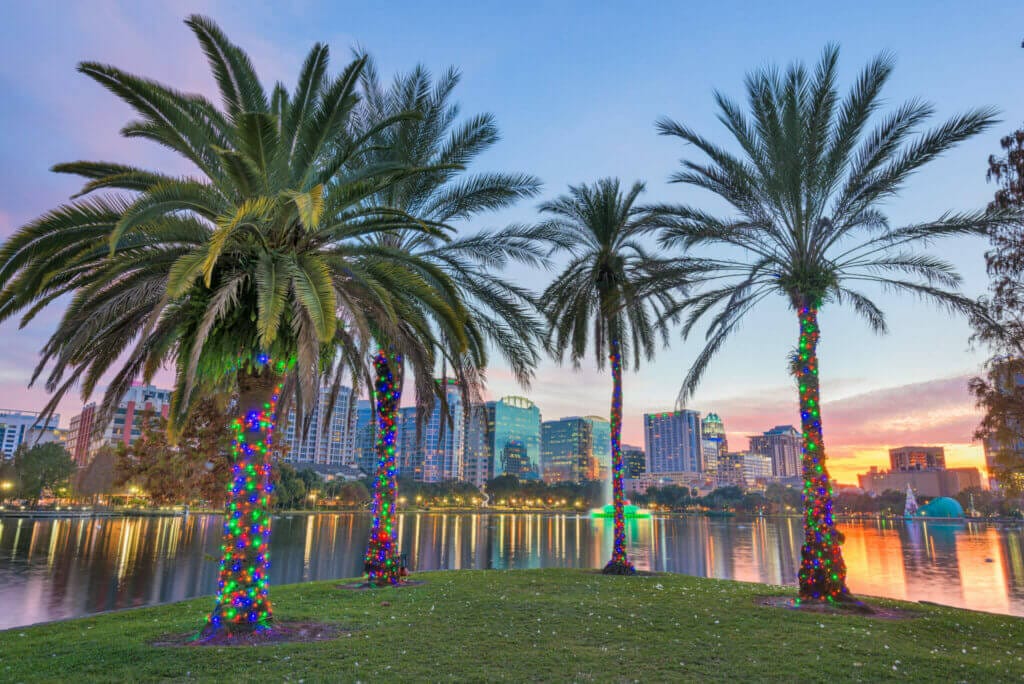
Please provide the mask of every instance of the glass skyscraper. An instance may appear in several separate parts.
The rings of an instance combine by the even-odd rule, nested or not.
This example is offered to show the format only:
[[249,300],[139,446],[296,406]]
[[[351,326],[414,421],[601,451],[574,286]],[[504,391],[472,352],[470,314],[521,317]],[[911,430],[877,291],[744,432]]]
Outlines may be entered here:
[[457,388],[453,386],[447,390],[447,417],[443,412],[440,400],[435,402],[430,418],[422,424],[421,440],[416,440],[416,408],[402,409],[400,450],[401,473],[418,481],[429,482],[439,482],[462,479],[465,438],[465,423],[462,408],[462,398]]
[[702,459],[701,418],[699,412],[690,410],[675,411],[649,414],[644,414],[645,442],[645,449],[647,457],[647,473],[652,474],[685,472],[698,473],[702,472]]
[[328,414],[331,386],[322,386],[315,404],[307,410],[308,430],[303,433],[303,425],[297,425],[294,410],[289,411],[288,425],[282,442],[289,447],[283,461],[294,464],[351,465],[355,463],[354,444],[356,421],[356,413],[351,404],[353,398],[351,388],[341,385],[332,410]]
[[719,457],[728,450],[727,442],[723,423],[717,413],[709,413],[701,423],[701,429],[703,465],[703,472],[712,477],[716,474]]
[[594,416],[582,417],[569,417],[541,423],[541,466],[543,479],[547,482],[580,482],[586,480],[596,480],[608,477],[610,470],[611,453],[610,436],[610,423],[605,419]]
[[513,474],[522,479],[540,479],[540,436],[541,418],[539,408],[525,397],[507,396],[494,403],[493,424],[488,445],[493,461],[493,478],[506,474]]

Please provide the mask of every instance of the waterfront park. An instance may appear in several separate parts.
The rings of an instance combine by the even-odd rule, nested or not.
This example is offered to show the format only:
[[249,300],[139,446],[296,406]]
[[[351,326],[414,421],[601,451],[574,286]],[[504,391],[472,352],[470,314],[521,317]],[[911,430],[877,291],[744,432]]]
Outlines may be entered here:
[[[171,483],[205,488],[202,512],[191,499],[136,513],[75,502],[75,519],[38,505],[57,491],[56,476],[24,477],[50,444],[19,451],[11,467],[20,505],[0,512],[0,551],[47,553],[47,584],[110,595],[64,615],[60,595],[0,597],[52,609],[0,632],[0,676],[4,681],[299,680],[779,681],[1018,681],[1024,674],[1024,546],[1019,517],[956,521],[876,516],[868,522],[841,519],[828,449],[830,356],[819,356],[832,322],[848,316],[840,335],[870,346],[893,326],[886,312],[914,300],[916,320],[956,321],[987,361],[969,386],[979,408],[977,428],[994,454],[989,495],[1018,517],[1024,480],[1022,366],[1024,355],[1024,132],[1013,132],[1020,112],[888,97],[897,59],[884,49],[854,65],[836,43],[815,44],[812,59],[751,60],[704,100],[714,126],[692,121],[697,102],[633,126],[679,159],[673,168],[650,169],[648,182],[601,174],[551,189],[527,168],[488,170],[504,140],[494,116],[461,106],[462,74],[413,66],[390,77],[369,46],[312,44],[291,73],[259,74],[255,58],[212,18],[192,14],[180,59],[200,56],[210,92],[153,78],[129,64],[80,61],[77,76],[118,102],[118,120],[98,115],[89,125],[121,128],[118,150],[68,149],[52,171],[77,183],[71,197],[10,228],[0,249],[0,331],[47,329],[44,337],[23,336],[36,362],[29,381],[45,393],[44,420],[72,397],[95,400],[96,426],[106,426],[133,385],[169,378],[169,408],[120,459],[145,461],[147,449],[175,455]],[[677,374],[655,379],[682,411],[730,349],[754,342],[740,333],[745,321],[793,329],[788,345],[771,351],[799,437],[799,479],[788,505],[743,508],[743,502],[637,506],[625,488],[624,421],[650,404],[635,388],[640,371],[670,357]],[[553,367],[565,392],[600,392],[611,442],[602,501],[522,509],[472,487],[464,510],[431,511],[403,490],[398,431],[417,441],[471,424],[494,375],[523,388],[542,386]],[[331,414],[343,391],[370,401],[374,471],[350,512],[283,511],[279,505],[295,475],[281,461],[282,434],[308,431],[317,406]],[[974,161],[992,188],[975,206],[929,206],[911,216],[893,208],[941,160],[994,133],[1001,147]],[[988,250],[970,269],[985,274],[984,295],[966,290],[955,255],[970,240]],[[106,545],[104,581],[74,579],[76,558]],[[953,578],[916,572],[950,548]],[[136,574],[151,543],[161,547],[161,572]],[[513,488],[521,453],[507,447],[499,457]],[[159,147],[157,162],[132,163],[135,148]],[[37,543],[34,517],[47,520],[48,553]],[[403,407],[416,405],[416,425],[402,423]],[[107,544],[115,527],[133,547]],[[195,564],[169,565],[187,547]],[[721,560],[742,547],[746,565]],[[889,576],[868,577],[882,556]],[[513,210],[530,219],[494,223]],[[1010,588],[988,585],[995,570]]]

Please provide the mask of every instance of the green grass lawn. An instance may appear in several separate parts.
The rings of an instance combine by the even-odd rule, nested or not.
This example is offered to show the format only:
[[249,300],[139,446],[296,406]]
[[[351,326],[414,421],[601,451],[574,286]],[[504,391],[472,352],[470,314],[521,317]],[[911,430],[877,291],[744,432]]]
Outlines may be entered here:
[[792,593],[791,589],[683,576],[607,577],[580,570],[420,572],[424,586],[366,591],[339,590],[337,580],[273,588],[277,618],[335,622],[353,631],[348,635],[324,642],[273,644],[256,647],[155,647],[148,644],[165,636],[198,630],[211,598],[0,632],[0,681],[172,680],[271,681],[491,681],[495,680],[588,681],[876,681],[880,680],[997,682],[1024,680],[1024,619],[930,606],[871,600],[877,604],[909,608],[919,616],[911,620],[886,620],[856,615],[815,614],[755,606],[756,595]]

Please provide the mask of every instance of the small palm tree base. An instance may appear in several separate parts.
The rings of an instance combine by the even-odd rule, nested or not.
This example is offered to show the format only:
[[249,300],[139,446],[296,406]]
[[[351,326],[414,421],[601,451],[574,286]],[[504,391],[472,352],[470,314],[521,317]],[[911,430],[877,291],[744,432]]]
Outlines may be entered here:
[[612,575],[635,575],[638,573],[632,563],[625,559],[612,559],[603,569],[601,574]]
[[234,637],[244,637],[260,633],[268,632],[274,629],[274,621],[272,615],[257,622],[233,622],[225,621],[215,624],[208,621],[198,636],[198,641],[204,641],[230,639]]
[[392,586],[397,585],[407,580],[409,575],[408,571],[400,565],[400,561],[396,558],[391,560],[391,563],[383,566],[376,565],[364,567],[367,577],[367,583],[376,586]]

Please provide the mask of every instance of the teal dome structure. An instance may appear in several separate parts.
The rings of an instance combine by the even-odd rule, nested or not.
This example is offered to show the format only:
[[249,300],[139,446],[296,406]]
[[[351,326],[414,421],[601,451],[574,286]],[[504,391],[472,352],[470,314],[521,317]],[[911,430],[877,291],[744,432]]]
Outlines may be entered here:
[[964,517],[964,511],[961,505],[957,500],[947,497],[937,497],[925,505],[920,507],[917,512],[917,516],[935,518],[960,518]]

